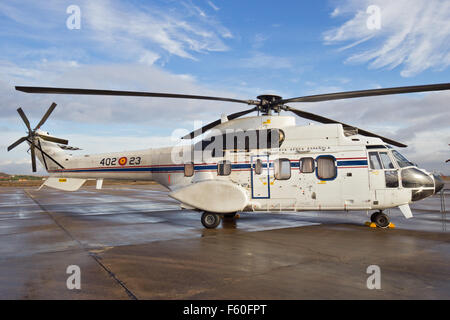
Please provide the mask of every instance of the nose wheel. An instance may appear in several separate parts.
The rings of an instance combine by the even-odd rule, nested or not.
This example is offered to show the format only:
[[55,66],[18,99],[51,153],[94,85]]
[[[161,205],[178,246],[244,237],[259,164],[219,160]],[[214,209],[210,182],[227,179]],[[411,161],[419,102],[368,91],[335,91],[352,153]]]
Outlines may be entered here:
[[378,211],[371,215],[371,222],[375,223],[377,227],[384,228],[388,228],[390,223],[390,220],[388,216],[381,211]]
[[221,219],[220,215],[217,214],[212,212],[205,212],[202,214],[201,221],[202,223],[205,228],[212,229],[216,228],[220,223]]

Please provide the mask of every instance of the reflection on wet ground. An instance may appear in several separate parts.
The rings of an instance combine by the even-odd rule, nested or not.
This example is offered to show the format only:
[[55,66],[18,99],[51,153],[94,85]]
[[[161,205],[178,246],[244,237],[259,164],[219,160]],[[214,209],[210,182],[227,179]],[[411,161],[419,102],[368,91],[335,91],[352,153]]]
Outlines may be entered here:
[[[363,225],[369,219],[364,212],[297,212],[241,213],[239,219],[224,219],[217,230],[206,230],[201,226],[199,212],[179,209],[178,203],[167,196],[167,191],[159,185],[143,186],[109,186],[99,191],[90,186],[73,193],[44,188],[40,191],[33,189],[0,188],[0,298],[130,298],[130,291],[137,298],[288,298],[334,298],[335,284],[330,284],[326,277],[336,278],[345,270],[345,264],[352,271],[377,258],[371,250],[379,251],[376,243],[381,244],[386,252],[379,252],[378,263],[386,262],[386,257],[405,257],[405,266],[427,256],[435,273],[414,279],[414,286],[420,287],[431,282],[434,288],[415,294],[401,290],[412,290],[410,278],[403,280],[397,273],[403,268],[401,263],[385,263],[392,281],[391,291],[384,291],[383,295],[361,289],[364,283],[346,285],[345,294],[358,297],[373,298],[388,297],[403,293],[405,297],[435,298],[441,296],[450,297],[448,280],[450,276],[448,269],[450,236],[447,229],[448,217],[440,211],[440,199],[436,196],[412,204],[413,219],[406,220],[397,208],[387,212],[397,228],[392,230],[371,230]],[[65,268],[70,264],[84,265],[86,289],[76,293],[65,289]],[[201,268],[211,263],[207,253],[223,263],[213,273],[221,272],[218,279],[209,281],[195,279]],[[304,280],[308,289],[295,288],[281,275],[270,275],[268,269],[290,266],[286,276]],[[278,285],[271,291],[264,291],[257,280]],[[319,270],[326,272],[324,279],[311,282],[312,275]],[[168,277],[167,284],[161,284],[155,275],[159,273]],[[232,290],[242,282],[245,288],[238,293]],[[244,278],[231,272],[236,268],[245,274]],[[141,278],[152,269],[151,280]],[[218,290],[225,284],[229,286],[228,292]],[[179,279],[176,272],[182,272],[187,278]],[[328,269],[328,261],[338,263]],[[419,264],[411,272],[425,268]],[[291,267],[304,263],[302,268]],[[200,291],[197,280],[202,284]]]

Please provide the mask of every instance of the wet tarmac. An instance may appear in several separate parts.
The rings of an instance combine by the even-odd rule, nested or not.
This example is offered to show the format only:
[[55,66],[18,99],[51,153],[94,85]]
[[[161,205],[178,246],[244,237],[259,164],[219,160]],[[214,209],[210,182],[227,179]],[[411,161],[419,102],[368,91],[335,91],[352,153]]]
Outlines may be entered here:
[[[40,192],[33,188],[0,188],[0,299],[450,299],[450,235],[447,225],[449,221],[447,214],[440,212],[440,199],[437,195],[412,205],[414,219],[405,220],[399,210],[391,210],[390,215],[396,229],[372,229],[363,225],[368,219],[365,212],[309,212],[243,213],[238,220],[226,220],[215,230],[203,229],[198,212],[179,209],[178,204],[167,196],[167,191],[159,186],[113,185],[97,191],[94,187],[86,187],[72,193],[43,188]],[[66,272],[68,265],[78,265],[81,271],[81,289],[68,290],[66,281],[69,276]],[[367,268],[371,265],[379,265],[381,273],[381,289],[367,289]],[[450,207],[448,193],[445,204]]]

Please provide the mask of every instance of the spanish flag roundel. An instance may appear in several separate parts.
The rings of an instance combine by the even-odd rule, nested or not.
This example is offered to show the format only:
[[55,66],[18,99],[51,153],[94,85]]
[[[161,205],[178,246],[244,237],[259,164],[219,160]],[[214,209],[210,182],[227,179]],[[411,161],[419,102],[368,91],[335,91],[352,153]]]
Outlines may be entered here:
[[121,157],[118,161],[120,165],[125,165],[127,162],[127,158],[125,157]]

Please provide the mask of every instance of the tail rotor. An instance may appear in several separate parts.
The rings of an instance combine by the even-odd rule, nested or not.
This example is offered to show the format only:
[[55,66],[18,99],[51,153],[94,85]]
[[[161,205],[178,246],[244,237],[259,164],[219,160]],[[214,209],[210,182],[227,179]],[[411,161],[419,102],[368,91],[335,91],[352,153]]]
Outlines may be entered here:
[[39,137],[45,140],[61,144],[66,145],[68,144],[68,140],[52,137],[45,135],[39,133],[39,129],[46,121],[56,107],[56,103],[52,103],[52,104],[42,118],[38,124],[34,129],[31,129],[30,123],[22,108],[18,107],[17,111],[25,124],[28,130],[28,135],[20,138],[8,147],[7,150],[8,152],[27,140],[30,144],[30,148],[32,167],[32,171],[36,173],[36,159],[35,150],[36,148],[44,154],[46,153],[39,147],[35,143],[35,138]]

